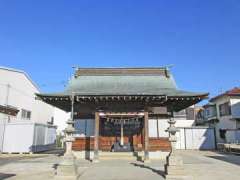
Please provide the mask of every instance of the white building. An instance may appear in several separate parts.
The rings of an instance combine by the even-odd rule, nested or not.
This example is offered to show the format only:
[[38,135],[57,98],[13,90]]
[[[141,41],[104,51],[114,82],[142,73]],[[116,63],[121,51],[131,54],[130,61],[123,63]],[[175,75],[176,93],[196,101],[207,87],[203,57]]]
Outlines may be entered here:
[[32,152],[46,150],[54,146],[56,138],[56,128],[53,124],[54,116],[54,108],[51,106],[41,101],[35,99],[35,94],[40,92],[36,85],[25,72],[10,68],[0,67],[0,104],[1,108],[0,113],[0,152]]
[[210,103],[204,106],[205,110],[204,111],[203,119],[202,123],[207,125],[211,127],[215,127],[216,133],[216,139],[218,143],[229,143],[240,142],[240,88],[235,88],[230,90],[211,99],[210,98]]
[[60,109],[55,107],[54,110],[54,123],[57,127],[57,134],[60,135],[64,135],[64,131],[66,128],[67,124],[66,123],[68,119],[69,121],[70,117],[70,113],[68,113]]

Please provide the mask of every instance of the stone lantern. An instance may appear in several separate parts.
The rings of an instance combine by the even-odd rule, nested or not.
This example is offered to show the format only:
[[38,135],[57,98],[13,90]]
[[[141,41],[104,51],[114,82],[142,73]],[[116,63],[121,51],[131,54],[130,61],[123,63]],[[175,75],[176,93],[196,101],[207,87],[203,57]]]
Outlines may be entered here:
[[56,174],[55,179],[58,180],[67,179],[71,180],[75,180],[76,179],[76,175],[75,160],[74,156],[72,152],[72,143],[74,140],[73,134],[75,131],[74,126],[73,128],[74,121],[70,119],[67,122],[68,125],[66,129],[64,130],[65,134],[65,138],[64,140],[66,145],[66,149],[62,162],[58,165]]
[[171,144],[171,153],[170,153],[171,155],[175,154],[176,146],[177,139],[176,136],[177,131],[179,131],[175,126],[176,120],[175,120],[172,118],[170,118],[168,122],[170,126],[169,127],[167,130],[168,133],[169,131],[169,140]]
[[174,180],[178,179],[181,180],[185,179],[189,179],[189,177],[186,177],[184,172],[183,163],[182,157],[176,154],[176,143],[177,141],[176,134],[178,131],[178,130],[175,126],[176,120],[173,119],[173,113],[171,113],[171,117],[168,122],[169,123],[169,127],[167,130],[168,133],[169,131],[169,140],[171,144],[171,151],[169,155],[167,157],[165,168],[166,177],[164,177],[168,180]]
[[64,140],[66,144],[66,149],[65,156],[68,155],[72,154],[72,143],[74,140],[73,134],[75,131],[74,127],[73,124],[74,126],[74,121],[70,119],[67,122],[68,125],[64,132],[65,132],[65,138]]

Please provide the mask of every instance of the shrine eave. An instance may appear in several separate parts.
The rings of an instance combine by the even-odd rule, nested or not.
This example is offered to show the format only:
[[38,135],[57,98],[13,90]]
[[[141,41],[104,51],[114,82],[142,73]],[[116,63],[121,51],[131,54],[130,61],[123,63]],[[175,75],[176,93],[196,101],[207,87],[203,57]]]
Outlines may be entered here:
[[74,102],[82,105],[86,105],[93,104],[100,107],[102,102],[115,103],[122,103],[120,102],[129,103],[137,103],[141,102],[145,106],[166,106],[171,109],[175,111],[179,111],[190,106],[195,104],[203,100],[208,98],[208,93],[183,93],[183,91],[179,91],[181,92],[173,94],[165,95],[167,94],[157,95],[144,94],[138,95],[140,94],[130,95],[117,95],[119,94],[111,95],[89,95],[91,94],[86,95],[74,93],[72,94],[36,94],[37,98],[49,104],[64,110],[69,111],[70,110],[72,98],[74,97]]

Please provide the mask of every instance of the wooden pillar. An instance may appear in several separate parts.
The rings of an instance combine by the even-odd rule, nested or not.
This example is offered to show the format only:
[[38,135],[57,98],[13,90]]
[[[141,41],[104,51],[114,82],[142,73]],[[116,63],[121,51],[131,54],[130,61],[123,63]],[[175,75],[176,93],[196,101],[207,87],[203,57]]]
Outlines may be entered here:
[[121,118],[121,136],[120,143],[122,147],[124,144],[124,137],[123,130],[124,130],[123,127],[124,129],[123,124],[123,120]]
[[98,162],[99,158],[99,151],[98,153],[99,149],[99,127],[100,119],[99,112],[95,112],[95,129],[94,144],[94,162]]
[[149,125],[149,120],[148,113],[146,110],[144,113],[144,161],[149,161],[149,127],[148,123]]

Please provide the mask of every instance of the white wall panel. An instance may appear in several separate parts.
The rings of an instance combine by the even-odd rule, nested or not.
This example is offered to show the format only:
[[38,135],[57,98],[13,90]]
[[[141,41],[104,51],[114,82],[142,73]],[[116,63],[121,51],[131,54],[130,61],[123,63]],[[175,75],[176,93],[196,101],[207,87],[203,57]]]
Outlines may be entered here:
[[50,127],[47,128],[47,133],[46,138],[45,145],[52,144],[54,144],[56,140],[56,129],[51,127]]
[[6,122],[5,114],[4,116],[1,112],[0,115],[0,153],[2,151],[3,147],[3,142],[5,127],[5,120]]
[[210,128],[201,128],[193,127],[191,128],[180,128],[176,135],[177,137],[177,143],[176,145],[177,149],[182,149],[201,150],[208,150],[215,149],[215,138],[214,129]]
[[169,137],[169,133],[165,131],[167,130],[169,126],[168,121],[168,119],[158,119],[158,125],[159,133],[159,137]]
[[149,137],[158,137],[158,133],[157,130],[158,132],[157,127],[157,119],[149,119]]
[[42,125],[35,125],[35,131],[34,140],[34,144],[35,146],[40,145],[44,145],[45,143],[46,128]]
[[35,124],[34,140],[33,145],[33,149],[31,149],[35,152],[44,151],[51,149],[55,147],[56,146],[52,144],[55,144],[56,136],[56,128],[51,126],[40,124]]
[[179,129],[179,130],[176,134],[177,139],[176,148],[177,149],[185,149],[186,148],[185,145],[185,130],[186,129],[183,128]]
[[50,126],[38,124],[30,123],[7,123],[5,129],[4,139],[3,146],[3,152],[7,152],[11,153],[16,152],[31,152],[31,151],[35,152],[48,150],[55,147],[54,146],[48,146],[54,144],[56,139],[56,128]]
[[7,124],[5,131],[3,147],[3,152],[28,152],[31,150],[33,141],[34,126],[30,123],[26,124],[21,123],[20,125],[16,123],[12,123],[14,124]]

